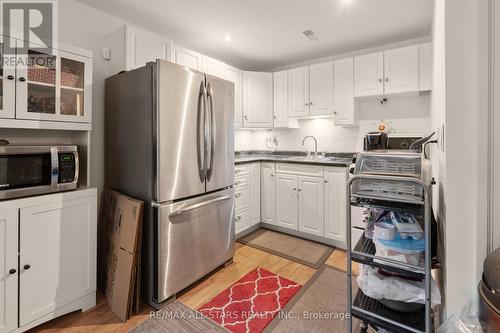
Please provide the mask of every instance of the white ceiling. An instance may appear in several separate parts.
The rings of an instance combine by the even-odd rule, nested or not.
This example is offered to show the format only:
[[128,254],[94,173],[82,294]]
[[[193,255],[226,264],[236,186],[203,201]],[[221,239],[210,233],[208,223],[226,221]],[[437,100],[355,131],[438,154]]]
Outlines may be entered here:
[[[171,0],[78,0],[84,3],[124,19],[134,24],[170,38],[182,45],[231,64],[242,69],[253,70],[263,70],[298,62],[371,47],[384,44],[430,35],[432,20],[433,0],[350,0],[349,5],[344,5],[345,0]],[[319,41],[311,42],[303,36],[301,31],[312,29],[319,36]],[[223,39],[229,33],[232,37],[232,42],[227,42]]]

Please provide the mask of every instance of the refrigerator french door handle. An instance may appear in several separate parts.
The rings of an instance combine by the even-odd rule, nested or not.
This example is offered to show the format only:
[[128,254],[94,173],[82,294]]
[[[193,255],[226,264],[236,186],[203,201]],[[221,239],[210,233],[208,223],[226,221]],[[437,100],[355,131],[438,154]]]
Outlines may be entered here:
[[215,151],[215,133],[214,108],[213,91],[209,82],[207,86],[208,103],[210,115],[209,114],[210,124],[210,151],[209,166],[207,172],[207,181],[211,180],[213,172],[214,157]]
[[[207,150],[206,123],[206,103],[207,105],[206,90],[204,82],[205,81],[201,81],[199,90],[197,114],[197,156],[198,170],[201,183],[204,183],[206,178]],[[203,148],[200,147],[200,142],[203,136]],[[201,108],[201,104],[203,104],[203,109]]]
[[169,218],[171,218],[182,215],[205,206],[213,204],[218,202],[225,201],[231,198],[231,197],[226,195],[221,197],[216,198],[203,202],[192,205],[175,211],[169,214]]

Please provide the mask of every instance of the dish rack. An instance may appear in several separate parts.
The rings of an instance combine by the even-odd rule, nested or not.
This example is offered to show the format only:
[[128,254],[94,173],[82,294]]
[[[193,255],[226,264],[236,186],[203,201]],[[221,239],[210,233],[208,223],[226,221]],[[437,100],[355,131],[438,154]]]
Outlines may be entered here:
[[[415,333],[432,332],[432,324],[433,314],[431,301],[432,265],[431,244],[432,202],[430,185],[431,181],[422,171],[424,162],[420,154],[410,153],[390,154],[377,152],[373,153],[359,153],[354,176],[349,180],[347,188],[347,255],[348,311],[349,315],[348,332],[352,332],[352,317],[358,318],[362,323],[362,331],[370,326],[398,333],[410,332]],[[417,214],[424,217],[424,233],[425,241],[424,264],[416,266],[399,261],[375,255],[376,250],[374,242],[363,234],[360,239],[352,243],[351,206],[382,209],[396,212]],[[425,283],[425,307],[415,312],[396,311],[377,300],[367,296],[360,289],[353,296],[352,275],[352,262],[379,268],[392,273],[420,279]]]
[[354,174],[377,175],[393,175],[399,178],[360,178],[353,182],[352,196],[368,198],[369,197],[376,198],[383,197],[388,199],[395,198],[399,201],[418,204],[422,199],[424,194],[422,187],[409,180],[416,178],[428,183],[430,176],[430,167],[427,161],[423,161],[419,153],[408,153],[404,152],[387,154],[382,152],[367,152],[358,154],[356,166],[355,167]]

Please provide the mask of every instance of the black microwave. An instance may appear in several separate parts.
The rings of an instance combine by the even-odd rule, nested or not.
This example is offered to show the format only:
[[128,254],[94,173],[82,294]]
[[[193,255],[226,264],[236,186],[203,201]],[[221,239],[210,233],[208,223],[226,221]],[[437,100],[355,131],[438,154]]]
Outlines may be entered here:
[[0,200],[5,199],[22,197],[64,191],[78,188],[79,166],[79,159],[77,146],[73,145],[55,146],[24,146],[9,145],[5,146],[0,146]]

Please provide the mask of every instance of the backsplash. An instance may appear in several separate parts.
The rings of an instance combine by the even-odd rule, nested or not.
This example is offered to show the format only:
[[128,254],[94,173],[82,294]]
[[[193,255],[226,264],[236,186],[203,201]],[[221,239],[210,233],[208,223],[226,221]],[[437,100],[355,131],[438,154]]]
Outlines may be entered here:
[[388,102],[382,105],[376,100],[364,101],[359,103],[359,114],[360,118],[359,127],[334,127],[332,118],[299,120],[299,129],[244,130],[235,130],[235,150],[269,150],[266,146],[266,139],[276,135],[277,145],[277,150],[287,150],[302,151],[306,149],[313,150],[315,145],[312,140],[308,140],[305,146],[301,146],[304,136],[311,135],[315,136],[318,142],[318,150],[328,152],[350,152],[362,150],[364,133],[375,130],[380,120],[384,120],[390,124],[391,132],[398,133],[428,134],[431,130],[430,115],[430,102],[429,93],[420,96],[400,97],[391,98]]

